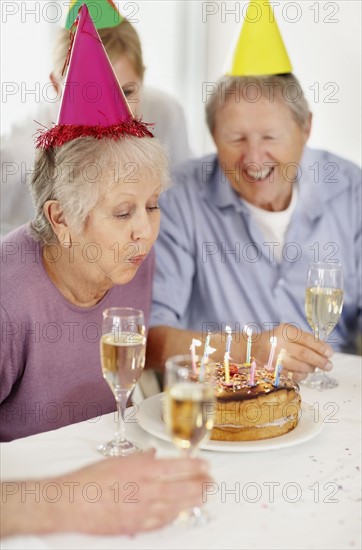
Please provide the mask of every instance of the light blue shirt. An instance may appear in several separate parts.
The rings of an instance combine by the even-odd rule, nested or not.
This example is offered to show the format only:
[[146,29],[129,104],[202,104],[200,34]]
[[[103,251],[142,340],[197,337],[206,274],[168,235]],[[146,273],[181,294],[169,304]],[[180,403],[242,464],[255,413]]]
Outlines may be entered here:
[[352,351],[357,332],[362,324],[361,259],[361,170],[351,162],[324,151],[305,149],[300,168],[298,201],[288,228],[283,249],[283,259],[279,264],[273,257],[273,245],[266,240],[244,202],[234,191],[220,168],[215,155],[187,162],[179,167],[174,174],[175,185],[161,196],[161,230],[156,245],[156,272],[154,284],[151,326],[165,325],[199,331],[224,331],[227,324],[235,331],[242,330],[245,324],[251,325],[254,333],[268,330],[282,323],[291,323],[307,331],[311,331],[306,320],[304,307],[306,279],[309,263],[315,261],[340,261],[343,267],[344,281],[344,303],[341,319],[328,341],[337,350]]

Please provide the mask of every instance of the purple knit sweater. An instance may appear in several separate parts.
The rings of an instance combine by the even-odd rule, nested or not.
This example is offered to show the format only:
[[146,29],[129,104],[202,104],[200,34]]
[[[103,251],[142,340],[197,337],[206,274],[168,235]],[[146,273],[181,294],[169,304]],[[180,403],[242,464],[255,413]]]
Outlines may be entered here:
[[81,308],[69,302],[54,285],[45,271],[41,257],[41,247],[31,236],[27,226],[23,226],[4,237],[1,242],[1,350],[0,373],[0,441],[7,441],[56,428],[95,417],[115,410],[115,401],[110,389],[102,377],[99,354],[99,343],[103,309],[114,306],[127,306],[143,309],[147,325],[150,311],[154,257],[153,250],[139,269],[133,280],[125,285],[112,287],[97,305],[87,308]]

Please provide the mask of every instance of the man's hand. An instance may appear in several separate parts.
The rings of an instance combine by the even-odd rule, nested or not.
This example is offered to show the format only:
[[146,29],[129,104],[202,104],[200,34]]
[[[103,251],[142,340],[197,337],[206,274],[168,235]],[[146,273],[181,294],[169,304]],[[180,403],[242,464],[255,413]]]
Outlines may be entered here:
[[[289,371],[293,372],[293,378],[297,381],[301,380],[314,371],[316,367],[327,371],[332,369],[332,364],[330,360],[334,352],[332,348],[326,343],[316,341],[313,335],[296,328],[293,325],[283,324],[275,328],[272,335],[277,337],[277,345],[274,357],[274,366],[279,352],[282,347],[286,350],[286,354],[283,364],[283,368],[284,372]],[[257,340],[253,346],[253,353],[259,365],[267,364],[270,348],[271,332],[264,332],[256,338]]]

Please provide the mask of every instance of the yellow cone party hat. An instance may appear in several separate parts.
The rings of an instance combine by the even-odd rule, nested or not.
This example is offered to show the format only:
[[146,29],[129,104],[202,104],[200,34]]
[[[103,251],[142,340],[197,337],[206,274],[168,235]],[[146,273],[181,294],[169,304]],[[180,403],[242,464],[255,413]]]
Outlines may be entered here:
[[268,0],[250,0],[243,25],[234,52],[231,64],[231,68],[226,73],[231,76],[250,76],[292,73],[292,66],[277,25],[272,8]]

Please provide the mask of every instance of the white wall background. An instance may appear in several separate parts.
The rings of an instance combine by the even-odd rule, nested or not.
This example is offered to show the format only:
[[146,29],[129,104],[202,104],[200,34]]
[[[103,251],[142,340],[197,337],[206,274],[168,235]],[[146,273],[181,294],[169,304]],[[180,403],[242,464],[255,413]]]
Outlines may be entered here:
[[[361,164],[361,0],[312,1],[306,0],[278,0],[271,3],[296,74],[302,83],[314,114],[314,124],[310,145],[328,149]],[[186,0],[140,1],[115,1],[122,13],[130,18],[141,37],[147,69],[146,83],[163,89],[176,96],[183,104],[188,120],[191,145],[197,155],[210,151],[214,148],[204,124],[203,82],[215,81],[224,71],[227,58],[240,30],[247,2]],[[51,63],[51,50],[55,32],[65,21],[68,1],[3,0],[1,4],[1,72],[2,87],[1,102],[1,133],[8,133],[13,125],[27,115],[36,118],[37,107],[40,101],[51,98],[50,90],[47,86]]]

